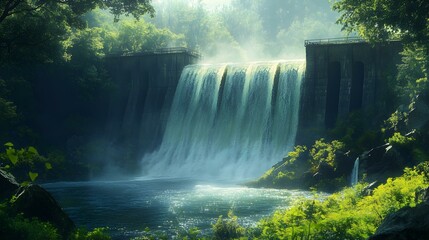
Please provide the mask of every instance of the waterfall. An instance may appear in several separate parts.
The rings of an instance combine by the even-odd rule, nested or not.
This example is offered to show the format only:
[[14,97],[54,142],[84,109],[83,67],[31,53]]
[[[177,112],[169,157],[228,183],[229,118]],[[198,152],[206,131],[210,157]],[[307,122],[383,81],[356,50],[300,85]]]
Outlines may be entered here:
[[351,186],[353,186],[357,184],[358,183],[358,179],[359,163],[359,157],[357,157],[354,163],[354,166],[352,170],[351,177]]
[[304,62],[267,62],[263,63],[206,65],[195,65],[187,66],[183,71],[177,87],[162,142],[157,151],[144,155],[142,162],[146,175],[159,176],[245,178],[258,176],[281,159],[293,146],[297,129],[301,82],[304,70]]

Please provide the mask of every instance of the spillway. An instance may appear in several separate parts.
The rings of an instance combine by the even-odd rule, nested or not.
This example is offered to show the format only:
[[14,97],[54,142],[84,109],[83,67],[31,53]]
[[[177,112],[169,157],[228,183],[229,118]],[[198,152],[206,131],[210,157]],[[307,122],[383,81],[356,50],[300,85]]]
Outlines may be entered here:
[[259,175],[281,159],[293,146],[297,130],[301,83],[305,66],[304,61],[280,61],[243,64],[189,65],[183,70],[178,84],[162,141],[158,149],[144,156],[142,162],[145,175],[155,176],[221,178],[239,179],[255,177]]

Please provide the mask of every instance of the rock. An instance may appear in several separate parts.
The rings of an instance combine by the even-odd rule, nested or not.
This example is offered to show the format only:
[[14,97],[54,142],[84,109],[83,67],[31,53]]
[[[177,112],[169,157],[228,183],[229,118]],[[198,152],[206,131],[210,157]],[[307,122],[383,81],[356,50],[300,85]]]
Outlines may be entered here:
[[368,196],[372,195],[373,192],[381,183],[377,181],[374,181],[363,188],[362,193],[363,196]]
[[19,185],[15,179],[15,177],[9,173],[6,172],[0,169],[0,201],[10,197],[16,192],[19,187]]
[[73,222],[68,216],[61,208],[52,196],[46,190],[39,186],[30,184],[30,185],[23,187],[19,188],[14,204],[13,202],[13,207],[17,213],[23,213],[25,217],[31,218],[35,217],[42,221],[46,221],[52,223],[58,230],[61,235],[67,238],[70,234],[75,228],[75,226]]
[[415,196],[415,200],[418,201],[426,202],[429,203],[429,187],[422,189],[421,190],[416,192]]
[[317,172],[315,173],[313,177],[317,180],[326,179],[331,179],[335,177],[335,172],[333,167],[327,163],[325,162],[320,162],[320,163],[317,168]]
[[405,207],[401,209],[394,213],[388,215],[383,221],[373,236],[370,237],[369,240],[427,240],[429,235],[429,203],[422,203],[413,208],[409,207]]
[[336,168],[336,175],[339,176],[349,176],[353,168],[355,160],[355,158],[351,158],[349,155],[349,152],[343,153],[344,152],[340,152],[336,154],[335,159],[337,165]]
[[374,181],[383,182],[389,177],[393,177],[401,175],[406,164],[412,161],[408,158],[411,156],[401,154],[397,149],[397,148],[389,144],[385,144],[372,149],[366,152],[360,156],[360,169],[364,169],[361,171],[367,173],[367,181]]
[[410,131],[414,129],[419,129],[423,127],[429,120],[429,108],[427,99],[424,99],[428,97],[420,96],[418,96],[414,103],[412,108],[409,112],[407,124],[408,126],[408,131]]

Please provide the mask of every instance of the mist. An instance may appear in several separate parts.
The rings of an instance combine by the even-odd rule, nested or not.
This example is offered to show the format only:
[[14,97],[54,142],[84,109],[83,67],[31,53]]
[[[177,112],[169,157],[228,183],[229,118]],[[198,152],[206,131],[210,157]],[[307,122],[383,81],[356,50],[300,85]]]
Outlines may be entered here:
[[168,29],[174,33],[184,36],[184,46],[199,51],[203,56],[203,62],[211,63],[222,62],[241,62],[282,59],[300,59],[305,57],[304,40],[309,39],[331,38],[344,36],[340,26],[335,23],[339,16],[337,12],[332,11],[329,1],[319,0],[314,1],[304,0],[259,0],[255,1],[245,0],[233,0],[229,1],[223,0],[213,1],[157,0],[153,2],[156,12],[155,17],[145,19],[157,27]]

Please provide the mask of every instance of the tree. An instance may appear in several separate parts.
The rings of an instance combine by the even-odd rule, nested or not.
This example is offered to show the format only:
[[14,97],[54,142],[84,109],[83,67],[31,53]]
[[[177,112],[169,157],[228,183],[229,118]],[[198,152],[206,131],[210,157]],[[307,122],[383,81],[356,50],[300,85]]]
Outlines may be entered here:
[[357,31],[362,36],[370,40],[377,41],[392,38],[399,38],[406,41],[415,42],[420,42],[426,44],[429,38],[429,1],[425,0],[341,0],[333,4],[333,9],[342,14],[336,23],[343,25],[343,29],[349,32]]
[[79,1],[67,0],[47,0],[43,1],[23,0],[4,0],[0,2],[0,24],[6,19],[14,15],[26,12],[33,12],[48,8],[68,8],[70,11],[70,20],[87,12],[96,8],[107,9],[115,16],[115,20],[118,20],[120,15],[131,15],[138,19],[142,15],[148,13],[153,16],[154,10],[151,4],[151,0],[111,0],[107,1],[103,0],[83,0]]
[[[373,42],[391,39],[401,39],[406,45],[406,49],[403,53],[403,57],[404,65],[398,71],[409,71],[409,68],[422,70],[422,74],[426,76],[426,83],[422,84],[427,88],[429,83],[429,75],[427,72],[429,68],[429,1],[425,0],[341,0],[333,4],[333,9],[342,14],[336,23],[343,25],[343,29],[350,33],[356,31],[363,37]],[[422,86],[421,78],[412,80],[411,85],[415,85],[418,80]],[[407,62],[419,65],[407,67]],[[424,55],[420,62],[415,56],[420,56]],[[409,60],[414,58],[414,61]]]
[[53,62],[64,56],[68,44],[67,40],[71,35],[73,29],[84,29],[87,23],[80,17],[85,13],[97,8],[104,9],[108,9],[114,16],[114,20],[118,21],[120,15],[132,15],[137,19],[142,15],[148,13],[153,16],[154,10],[149,0],[124,0],[126,1],[112,0],[108,1],[102,0],[83,0],[79,1],[65,0],[47,0],[43,1],[25,0],[5,0],[0,2],[0,66],[6,62],[8,64],[18,64],[35,62],[39,63],[46,62]]

